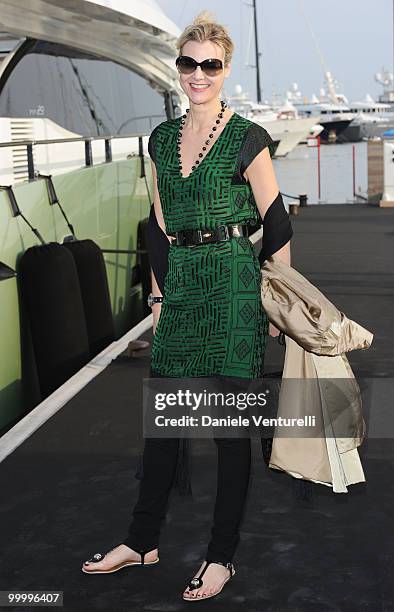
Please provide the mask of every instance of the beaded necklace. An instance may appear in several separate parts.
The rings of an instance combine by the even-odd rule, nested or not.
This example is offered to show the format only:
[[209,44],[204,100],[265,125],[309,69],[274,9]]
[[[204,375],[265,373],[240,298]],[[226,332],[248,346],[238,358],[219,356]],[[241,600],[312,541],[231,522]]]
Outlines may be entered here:
[[[181,158],[180,147],[182,132],[187,117],[187,113],[191,110],[188,108],[185,113],[182,117],[180,124],[177,140],[177,147],[179,163],[179,171],[182,176],[182,165]],[[202,151],[206,151],[207,147],[212,141],[208,139],[213,139],[214,133],[217,129],[217,125],[213,126],[208,138],[205,142],[202,148]],[[223,117],[223,113],[227,105],[222,99],[221,102],[221,110],[218,114],[218,119],[214,122],[219,125]],[[200,163],[201,159],[197,159],[191,169],[190,175]],[[199,158],[203,158],[203,154],[201,151],[199,154]]]

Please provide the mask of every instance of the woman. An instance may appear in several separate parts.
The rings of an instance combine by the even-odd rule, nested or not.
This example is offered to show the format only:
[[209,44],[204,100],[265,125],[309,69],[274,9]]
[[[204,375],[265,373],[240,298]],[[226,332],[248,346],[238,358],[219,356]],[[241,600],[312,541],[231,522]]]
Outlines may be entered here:
[[[269,323],[260,298],[260,262],[273,253],[290,264],[291,226],[279,192],[270,155],[274,143],[264,128],[232,111],[219,98],[225,79],[229,76],[233,45],[226,28],[214,22],[203,12],[184,31],[178,42],[179,56],[176,61],[182,89],[189,98],[190,107],[184,116],[161,123],[152,131],[149,142],[154,188],[154,202],[151,213],[151,234],[158,231],[158,239],[149,242],[152,273],[153,340],[150,370],[153,376],[184,377],[205,376],[254,378],[262,376],[267,335],[277,336],[280,332]],[[232,559],[240,538],[239,531],[250,475],[251,446],[249,438],[215,438],[218,451],[218,482],[211,538],[205,559],[183,593],[184,600],[200,600],[217,595],[235,572]],[[122,543],[104,556],[99,553],[83,565],[85,573],[108,573],[129,565],[158,563],[158,544],[160,528],[175,475],[180,452],[179,439],[146,438],[143,459],[143,477],[128,536]],[[263,249],[258,259],[248,236],[248,228],[262,221],[264,228]],[[160,251],[160,237],[167,247],[168,257],[165,263]]]

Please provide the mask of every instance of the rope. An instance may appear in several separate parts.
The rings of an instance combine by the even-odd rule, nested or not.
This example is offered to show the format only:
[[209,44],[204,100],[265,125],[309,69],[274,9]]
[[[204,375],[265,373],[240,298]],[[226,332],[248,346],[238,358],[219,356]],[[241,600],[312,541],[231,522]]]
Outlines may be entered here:
[[294,199],[300,200],[300,197],[299,196],[295,196],[283,193],[284,192],[279,192],[283,195],[282,196],[288,197]]

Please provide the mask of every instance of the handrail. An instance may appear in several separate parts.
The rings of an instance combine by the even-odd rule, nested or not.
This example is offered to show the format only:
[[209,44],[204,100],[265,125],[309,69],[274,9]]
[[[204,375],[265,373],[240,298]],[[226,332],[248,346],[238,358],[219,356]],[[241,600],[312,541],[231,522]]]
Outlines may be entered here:
[[57,144],[71,142],[92,142],[98,140],[108,140],[126,138],[133,138],[144,137],[148,135],[146,132],[140,132],[136,133],[122,135],[111,135],[89,136],[75,137],[58,139],[40,140],[29,140],[25,139],[9,141],[0,143],[0,148],[14,146],[16,145],[21,146],[36,145],[53,144]]
[[[34,166],[33,147],[37,145],[56,144],[64,144],[74,142],[80,142],[85,144],[85,167],[93,166],[92,141],[105,140],[105,163],[112,162],[112,155],[111,140],[129,138],[138,138],[138,155],[141,159],[143,165],[143,147],[142,138],[148,135],[146,132],[138,132],[132,134],[88,136],[55,139],[35,140],[30,140],[24,139],[11,141],[0,143],[0,148],[19,146],[26,146],[28,174],[29,181],[35,180],[36,174]],[[144,167],[142,167],[140,176],[144,177]]]

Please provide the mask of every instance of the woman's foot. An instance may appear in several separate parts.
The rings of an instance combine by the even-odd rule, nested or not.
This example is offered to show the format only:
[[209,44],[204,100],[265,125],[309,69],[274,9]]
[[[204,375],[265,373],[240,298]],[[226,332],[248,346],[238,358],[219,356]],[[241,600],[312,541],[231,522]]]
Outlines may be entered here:
[[122,568],[133,565],[150,565],[159,561],[157,548],[145,553],[144,556],[139,552],[130,548],[124,544],[120,544],[106,554],[97,553],[89,560],[84,562],[82,569],[83,573],[111,573],[117,571]]
[[[223,588],[225,584],[235,573],[234,566],[231,564],[223,564],[216,562],[211,562],[207,564],[207,561],[203,561],[198,571],[183,593],[183,599],[187,600],[204,599],[218,594]],[[199,583],[197,578],[200,577],[203,584],[197,588],[191,589],[188,588],[193,582],[196,587]]]

